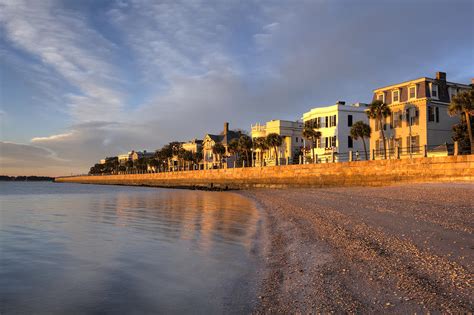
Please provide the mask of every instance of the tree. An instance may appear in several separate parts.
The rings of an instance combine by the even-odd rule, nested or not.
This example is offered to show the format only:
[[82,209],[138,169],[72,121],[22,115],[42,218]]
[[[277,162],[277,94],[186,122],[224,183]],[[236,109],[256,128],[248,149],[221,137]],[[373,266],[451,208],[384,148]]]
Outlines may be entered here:
[[278,154],[277,149],[282,145],[283,141],[283,137],[276,133],[269,133],[266,138],[266,142],[268,146],[273,148],[275,153],[276,161],[276,165],[278,165]]
[[192,152],[187,150],[183,150],[184,152],[182,154],[182,159],[186,162],[188,162],[188,170],[190,169],[189,167],[189,163],[194,161],[194,156]]
[[212,149],[213,154],[217,155],[219,160],[219,165],[221,165],[222,154],[223,155],[224,155],[226,151],[226,150],[223,144],[219,143],[215,143]]
[[143,171],[147,170],[147,166],[149,161],[148,160],[148,159],[144,157],[141,157],[137,159],[134,164],[138,170]]
[[114,156],[116,157],[107,157],[105,160],[105,172],[109,173],[113,173],[116,171],[117,171],[119,164],[118,157]]
[[125,167],[126,165],[128,171],[130,171],[132,168],[133,170],[134,164],[132,160],[127,160],[125,164]]
[[374,100],[369,106],[369,111],[368,109],[367,115],[369,119],[374,119],[376,124],[379,124],[380,129],[382,137],[384,149],[384,156],[386,159],[387,150],[386,137],[385,139],[384,126],[385,118],[391,115],[391,111],[387,104],[379,100]]
[[249,157],[252,147],[252,138],[249,136],[245,134],[241,134],[241,135],[238,140],[238,148],[240,152],[244,153],[246,158],[247,164],[248,166],[252,166],[251,165]]
[[265,150],[268,150],[268,146],[265,137],[257,137],[253,139],[253,148],[257,150],[259,150],[260,157],[259,160],[262,161]]
[[473,136],[470,119],[470,116],[474,116],[474,89],[463,92],[453,97],[451,102],[448,108],[448,114],[451,116],[460,115],[464,115],[466,124],[469,138],[471,154],[474,154],[474,143]]
[[306,126],[303,131],[303,136],[311,142],[312,158],[314,164],[315,160],[315,154],[314,149],[316,145],[316,141],[321,138],[321,132],[313,129],[311,126]]
[[371,129],[370,126],[362,121],[356,121],[351,128],[350,133],[351,137],[355,140],[362,139],[365,155],[366,160],[368,160],[368,154],[366,145],[365,138],[370,138],[371,133]]

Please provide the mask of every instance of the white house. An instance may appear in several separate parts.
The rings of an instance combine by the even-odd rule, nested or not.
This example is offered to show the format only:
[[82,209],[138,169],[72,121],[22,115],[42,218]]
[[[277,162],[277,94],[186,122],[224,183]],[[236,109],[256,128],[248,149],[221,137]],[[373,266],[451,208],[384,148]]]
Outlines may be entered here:
[[[321,132],[321,137],[317,142],[314,152],[317,156],[319,162],[330,162],[334,151],[336,160],[343,160],[347,158],[349,151],[353,151],[355,159],[358,152],[361,159],[364,155],[364,148],[361,140],[354,141],[350,135],[350,130],[353,124],[358,121],[362,121],[367,124],[369,123],[366,112],[367,104],[361,103],[356,103],[351,105],[347,105],[342,101],[338,101],[335,105],[313,108],[308,112],[304,113],[302,118],[305,125],[312,125],[316,129]],[[367,150],[369,151],[369,139],[366,139]],[[310,147],[307,139],[304,147]]]

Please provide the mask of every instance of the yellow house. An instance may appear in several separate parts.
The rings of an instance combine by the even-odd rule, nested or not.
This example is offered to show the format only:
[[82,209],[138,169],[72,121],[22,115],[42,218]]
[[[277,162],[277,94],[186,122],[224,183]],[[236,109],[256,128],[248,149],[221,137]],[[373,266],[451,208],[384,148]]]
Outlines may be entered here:
[[[380,100],[387,104],[391,110],[391,114],[383,123],[383,130],[387,144],[387,159],[398,156],[402,157],[420,156],[427,152],[447,143],[452,143],[452,126],[459,122],[459,117],[450,117],[447,112],[452,96],[471,87],[466,84],[447,82],[445,72],[437,72],[435,78],[424,77],[376,89],[373,92],[373,100]],[[369,119],[372,132],[370,143],[373,158],[385,158],[382,132],[378,123],[373,119]]]
[[[294,158],[297,158],[304,142],[302,137],[303,123],[298,121],[276,120],[271,120],[264,125],[258,124],[251,126],[251,135],[253,139],[264,137],[272,133],[275,133],[283,137],[283,143],[277,150],[279,165],[284,164],[290,164],[294,162]],[[276,165],[276,158],[274,150],[271,148],[266,150],[256,149],[254,151],[254,166]]]

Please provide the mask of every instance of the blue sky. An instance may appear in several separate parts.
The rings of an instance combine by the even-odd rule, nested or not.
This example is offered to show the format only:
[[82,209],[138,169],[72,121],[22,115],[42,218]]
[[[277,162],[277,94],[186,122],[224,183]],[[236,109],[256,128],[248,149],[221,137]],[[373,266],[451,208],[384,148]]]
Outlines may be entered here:
[[185,140],[221,131],[224,121],[230,121],[231,127],[250,130],[250,124],[275,119],[298,119],[309,108],[333,104],[337,100],[369,102],[374,88],[423,76],[433,76],[436,71],[446,71],[450,81],[469,83],[474,74],[474,0],[436,1],[355,0],[351,1],[203,1],[199,0],[173,1],[118,0],[110,1],[0,0],[0,133],[1,173],[58,175],[84,172],[100,158],[135,149],[153,150],[172,140]]

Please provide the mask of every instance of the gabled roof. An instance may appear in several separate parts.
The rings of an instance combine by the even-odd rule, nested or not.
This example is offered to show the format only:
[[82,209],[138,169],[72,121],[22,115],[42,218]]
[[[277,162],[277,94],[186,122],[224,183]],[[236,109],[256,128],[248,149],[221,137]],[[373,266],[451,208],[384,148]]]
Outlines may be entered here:
[[225,145],[227,144],[234,139],[238,139],[242,133],[230,130],[229,130],[227,134],[226,135],[222,133],[218,135],[212,134],[207,134],[206,137],[208,137],[212,139],[215,143],[221,143]]

